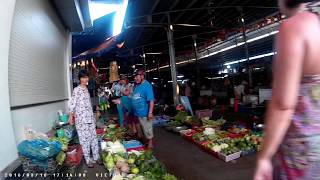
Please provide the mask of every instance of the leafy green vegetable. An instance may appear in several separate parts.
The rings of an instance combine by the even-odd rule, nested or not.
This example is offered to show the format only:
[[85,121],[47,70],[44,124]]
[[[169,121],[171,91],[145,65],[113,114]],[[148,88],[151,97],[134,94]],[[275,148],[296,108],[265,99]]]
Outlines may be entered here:
[[177,180],[177,178],[175,176],[168,173],[163,176],[163,180]]
[[65,137],[52,137],[54,138],[49,138],[49,141],[53,142],[51,141],[56,141],[60,142],[62,146],[61,148],[64,152],[65,151],[68,149],[69,139]]
[[107,139],[109,139],[114,142],[114,141],[119,140],[125,139],[124,138],[124,137],[127,131],[127,129],[123,128],[117,128],[112,126],[110,127],[109,127],[105,129],[105,133],[103,137]]
[[56,157],[56,162],[59,163],[57,164],[61,166],[64,162],[66,158],[66,153],[62,151],[60,151],[60,152]]
[[182,122],[187,118],[188,114],[187,112],[183,111],[179,111],[177,115],[174,117],[175,121]]

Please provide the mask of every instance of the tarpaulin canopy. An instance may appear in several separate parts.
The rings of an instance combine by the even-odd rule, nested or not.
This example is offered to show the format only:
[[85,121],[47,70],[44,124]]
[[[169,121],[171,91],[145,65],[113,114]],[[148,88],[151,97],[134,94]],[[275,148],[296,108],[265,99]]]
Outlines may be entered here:
[[115,14],[116,13],[113,13],[106,15],[94,21],[92,27],[82,32],[78,33],[73,33],[72,38],[72,53],[73,61],[89,57],[92,57],[98,55],[98,56],[109,51],[113,48],[116,47],[117,41],[119,38],[112,37],[113,29],[113,22]]
[[124,42],[120,43],[117,42],[119,42],[118,39],[119,39],[118,36],[113,37],[106,39],[103,43],[98,46],[94,48],[92,48],[82,53],[77,56],[73,57],[73,61],[82,60],[86,58],[97,57],[99,57],[115,48],[120,48],[123,46]]

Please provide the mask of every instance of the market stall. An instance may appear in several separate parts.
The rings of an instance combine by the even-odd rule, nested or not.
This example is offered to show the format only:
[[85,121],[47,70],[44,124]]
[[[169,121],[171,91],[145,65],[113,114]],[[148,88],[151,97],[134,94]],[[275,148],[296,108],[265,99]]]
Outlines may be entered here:
[[[216,157],[226,162],[234,160],[244,156],[250,155],[255,153],[260,150],[262,142],[262,125],[255,124],[251,127],[240,121],[235,121],[231,122],[222,118],[214,120],[212,120],[210,116],[203,117],[198,112],[198,116],[188,116],[188,113],[182,110],[180,110],[176,116],[172,118],[172,120],[164,127],[169,131],[179,134],[187,140],[193,143],[198,146],[203,150]],[[201,111],[202,115],[207,113],[205,111]]]
[[[133,136],[129,134],[127,129],[120,127],[114,122],[117,122],[117,117],[110,115],[105,123],[96,129],[102,161],[106,171],[101,173],[107,173],[111,179],[116,180],[124,179],[141,180],[145,179],[164,180],[176,180],[177,178],[173,175],[168,173],[164,165],[153,155],[151,150],[147,150],[144,145]],[[18,147],[20,158],[25,172],[30,174],[38,173],[42,173],[43,176],[50,176],[54,177],[57,173],[66,173],[71,177],[77,173],[75,169],[81,166],[83,155],[82,149],[79,143],[78,137],[76,133],[75,127],[68,124],[68,115],[64,114],[60,112],[58,119],[50,131],[45,134],[37,132],[31,129],[27,129],[28,139],[20,143]]]
[[167,172],[165,166],[158,160],[153,156],[152,151],[146,150],[144,146],[140,141],[130,138],[126,133],[126,129],[119,127],[115,124],[110,124],[104,128],[104,133],[102,137],[101,147],[102,151],[102,157],[104,165],[110,176],[113,180],[124,179],[141,180],[145,179],[174,180],[178,178],[168,173]]
[[68,124],[68,115],[64,114],[61,111],[57,117],[57,120],[54,124],[51,130],[45,134],[45,133],[36,132],[30,128],[26,128],[25,132],[26,134],[27,140],[22,141],[18,146],[18,150],[23,169],[25,173],[29,173],[29,175],[34,175],[35,173],[39,173],[43,176],[53,176],[58,173],[68,172],[71,176],[74,171],[75,167],[80,166],[82,159],[83,154],[82,149],[79,143],[78,137],[76,132],[75,127]]

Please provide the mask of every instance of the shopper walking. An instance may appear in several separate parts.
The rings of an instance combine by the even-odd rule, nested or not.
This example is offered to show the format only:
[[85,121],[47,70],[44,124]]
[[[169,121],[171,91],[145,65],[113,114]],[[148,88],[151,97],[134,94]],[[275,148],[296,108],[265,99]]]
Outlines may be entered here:
[[124,114],[124,124],[129,127],[129,131],[132,135],[136,135],[138,138],[142,138],[142,135],[140,126],[138,118],[134,115],[133,109],[132,107],[131,90],[130,88],[125,88],[123,92],[123,96],[119,99],[115,100],[112,101],[116,104],[117,104],[122,107]]
[[134,77],[136,85],[133,91],[132,100],[132,104],[134,112],[134,113],[139,119],[139,121],[141,125],[145,136],[148,141],[148,148],[153,148],[153,126],[152,122],[153,118],[154,100],[154,97],[152,85],[146,80],[144,79],[145,77],[145,72],[142,70],[136,70],[134,74]]
[[[90,95],[88,91],[87,86],[89,79],[88,71],[82,70],[79,73],[80,85],[74,88],[71,101],[69,107],[69,122],[71,125],[75,124],[79,139],[81,145],[83,150],[85,161],[88,167],[91,168],[93,167],[93,163],[97,162],[98,164],[102,164],[101,160],[100,160],[98,144],[96,133],[96,125],[92,107],[90,99]],[[93,159],[90,156],[90,151],[92,149]]]
[[277,55],[275,62],[273,92],[271,103],[268,108],[266,129],[264,141],[262,150],[258,157],[256,170],[254,180],[268,180],[273,178],[273,169],[271,160],[278,150],[278,158],[280,166],[280,177],[275,179],[308,180],[319,179],[320,175],[320,150],[319,146],[320,138],[320,60],[319,56],[320,46],[320,30],[319,1],[311,0],[279,0],[280,10],[289,17],[281,25],[276,47]]

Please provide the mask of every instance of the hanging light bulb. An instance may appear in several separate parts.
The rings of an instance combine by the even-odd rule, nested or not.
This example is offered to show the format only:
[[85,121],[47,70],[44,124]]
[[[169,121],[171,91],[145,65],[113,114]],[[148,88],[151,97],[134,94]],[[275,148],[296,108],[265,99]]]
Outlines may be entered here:
[[177,95],[179,95],[180,91],[179,93],[180,90],[178,85],[177,84],[176,89]]
[[173,25],[170,25],[170,30],[173,31]]

